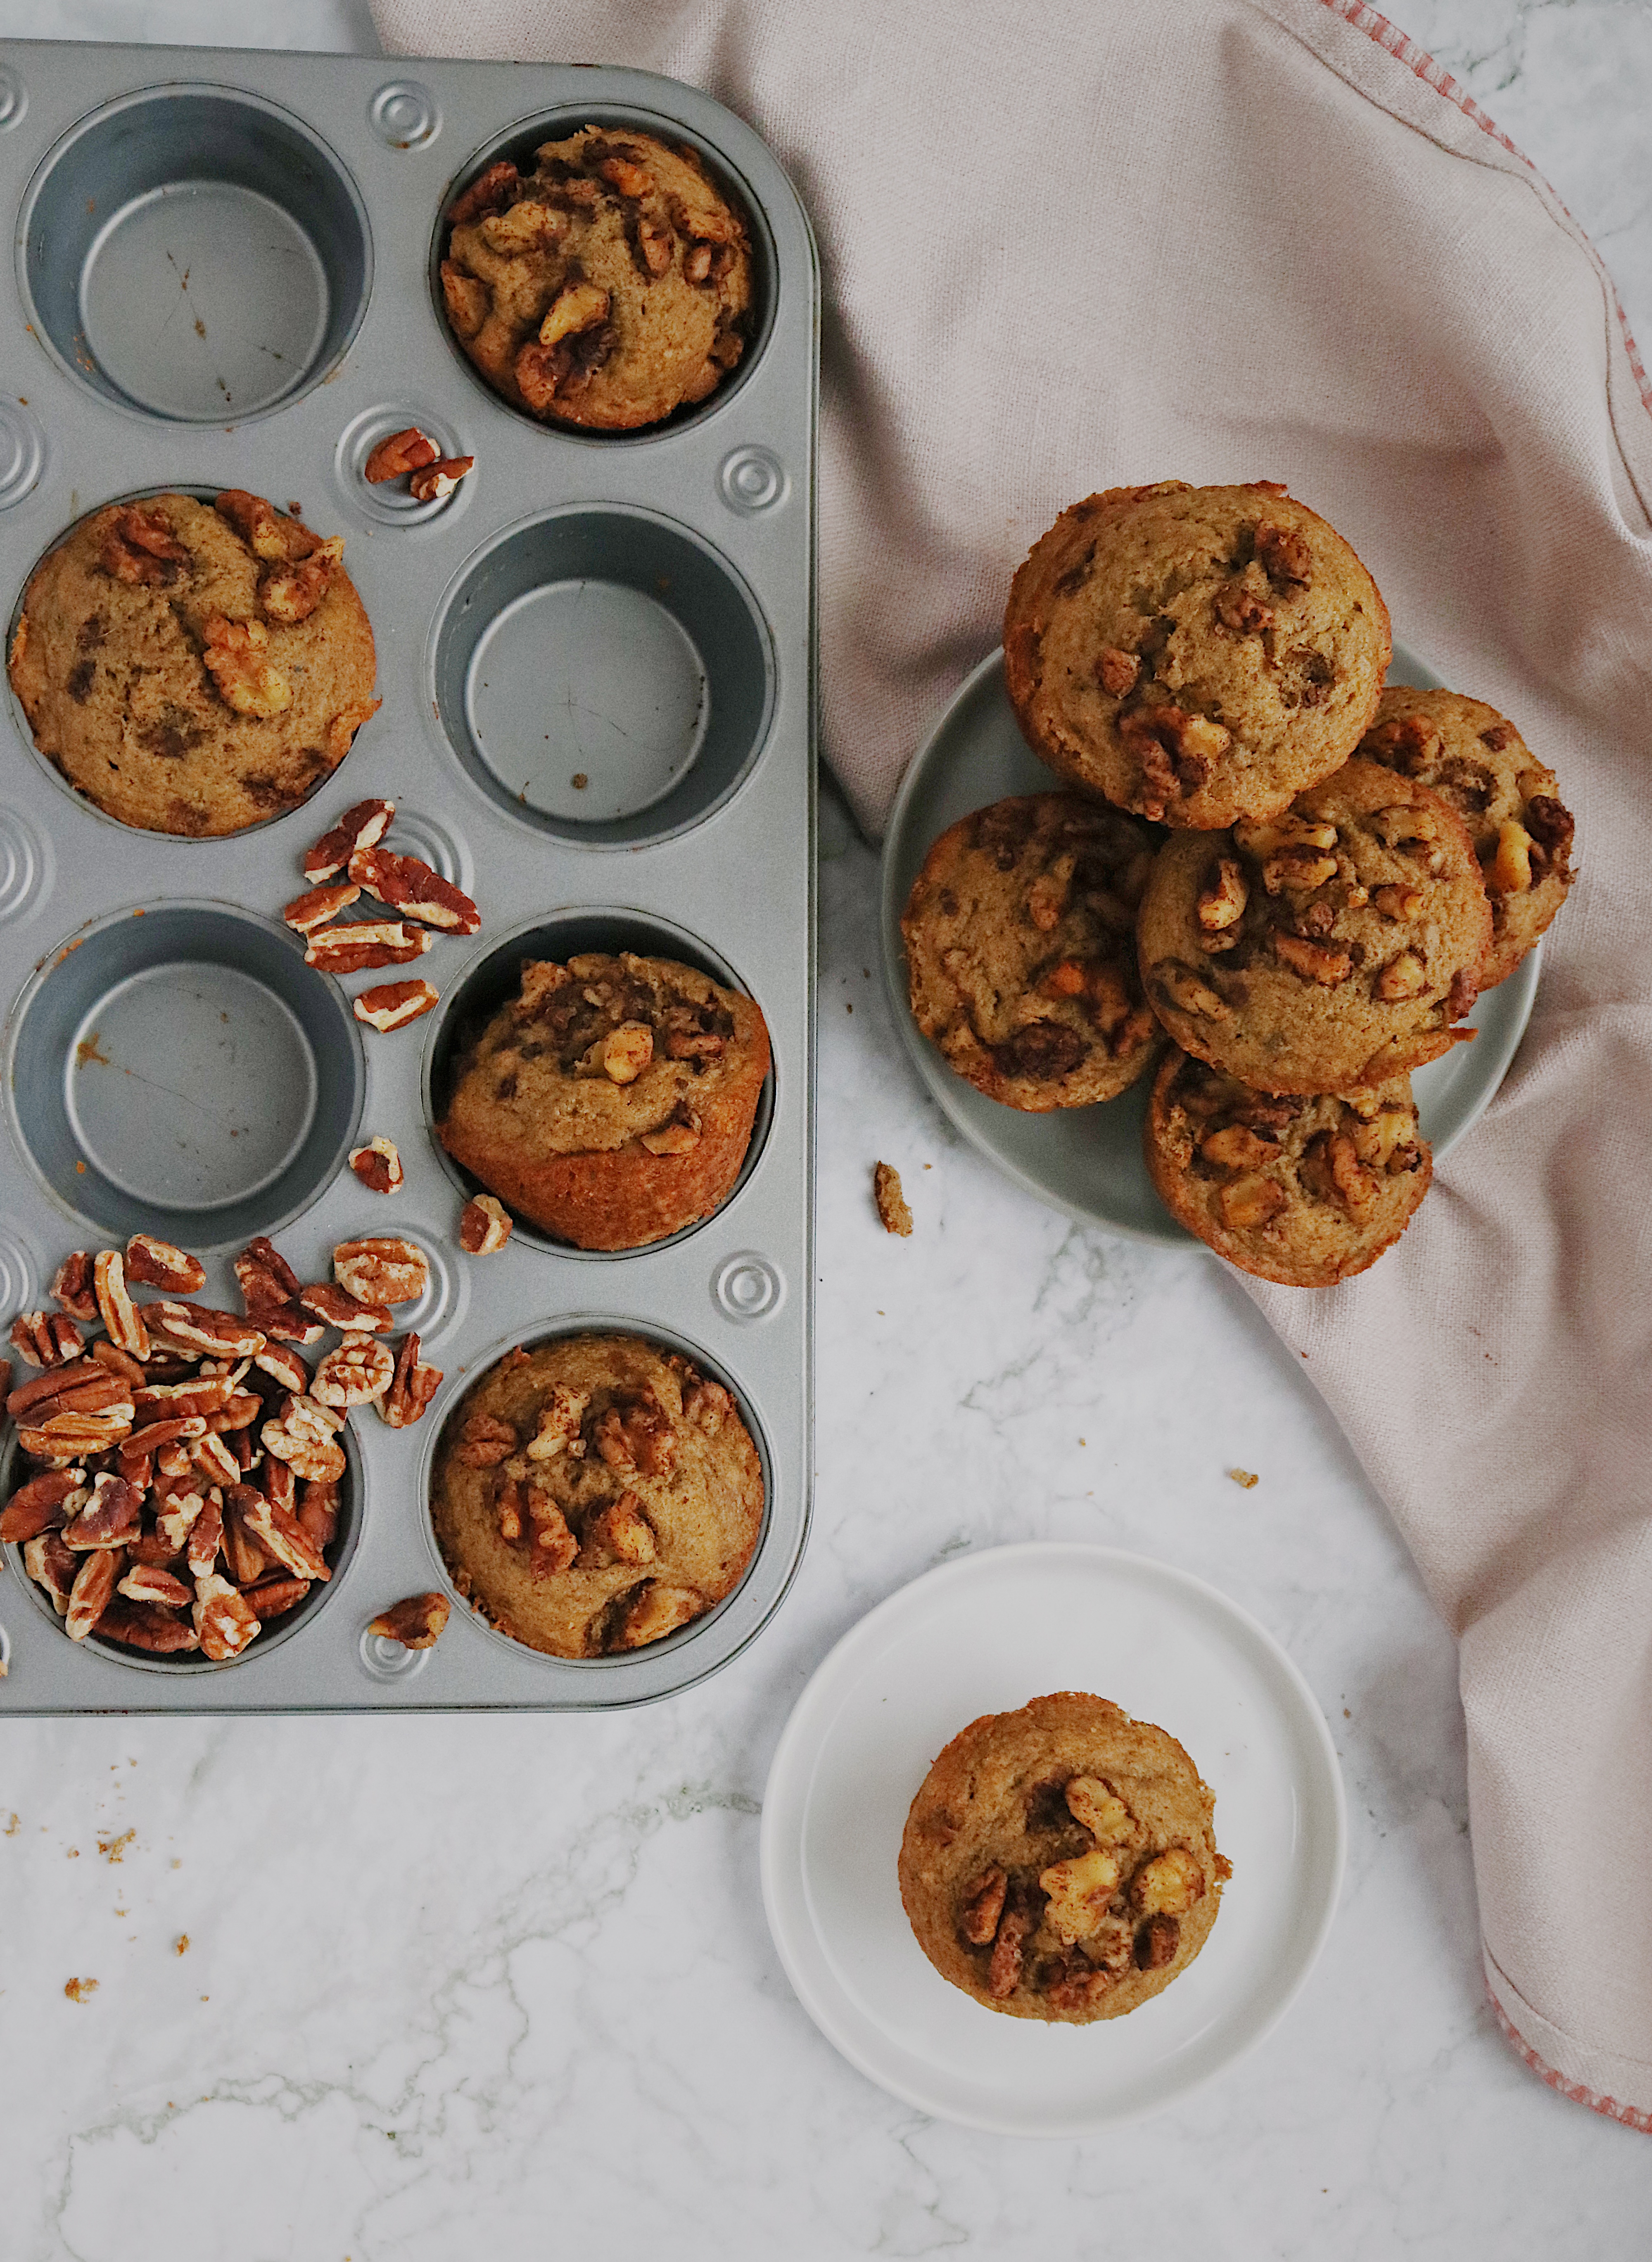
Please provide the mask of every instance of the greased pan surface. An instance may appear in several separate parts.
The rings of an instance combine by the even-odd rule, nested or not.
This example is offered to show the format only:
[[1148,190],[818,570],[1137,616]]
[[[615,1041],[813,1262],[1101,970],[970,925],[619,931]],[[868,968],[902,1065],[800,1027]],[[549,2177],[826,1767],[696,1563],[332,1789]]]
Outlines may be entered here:
[[[0,1588],[4,1712],[607,1708],[666,1696],[715,1671],[759,1632],[783,1596],[804,1544],[811,1480],[814,727],[814,464],[819,285],[809,223],[776,162],[740,119],[689,88],[635,71],[18,42],[0,64],[0,191],[16,220],[0,383],[0,587],[11,618],[36,563],[89,510],[138,492],[248,488],[346,540],[345,566],[372,620],[382,709],[307,805],[238,837],[198,841],[123,828],[74,794],[39,753],[10,691],[0,825],[0,963],[6,1132],[0,1155],[0,1328],[42,1304],[61,1257],[148,1231],[194,1250],[208,1266],[200,1300],[240,1309],[231,1261],[250,1234],[267,1231],[305,1279],[326,1279],[337,1241],[393,1233],[419,1243],[431,1264],[424,1302],[396,1312],[445,1378],[422,1423],[398,1432],[355,1408],[349,1501],[334,1579],[236,1662],[219,1667],[69,1642],[12,1548]],[[367,1638],[368,1621],[403,1595],[448,1585],[430,1534],[425,1490],[443,1422],[470,1383],[509,1347],[592,1327],[632,1331],[687,1353],[733,1392],[763,1461],[768,1503],[757,1554],[732,1596],[680,1634],[624,1657],[562,1663],[506,1640],[458,1603],[436,1648],[407,1653]],[[483,998],[511,941],[670,952],[751,991],[768,1022],[775,1063],[746,1169],[726,1205],[701,1226],[636,1253],[595,1257],[520,1229],[501,1253],[471,1258],[456,1236],[466,1186],[430,1133],[431,1086],[472,976]],[[743,361],[708,401],[650,430],[602,436],[534,424],[483,386],[441,320],[436,277],[444,208],[483,165],[593,122],[694,145],[751,220],[757,305]],[[350,804],[378,795],[398,804],[386,846],[424,858],[478,900],[481,933],[437,939],[415,969],[443,993],[434,1014],[386,1036],[352,1019],[350,997],[400,969],[335,980],[307,967],[279,911],[302,888],[302,854]],[[411,423],[477,465],[446,502],[422,505],[361,477],[375,442]],[[395,1140],[407,1182],[378,1198],[345,1167],[350,1148],[376,1134]]]

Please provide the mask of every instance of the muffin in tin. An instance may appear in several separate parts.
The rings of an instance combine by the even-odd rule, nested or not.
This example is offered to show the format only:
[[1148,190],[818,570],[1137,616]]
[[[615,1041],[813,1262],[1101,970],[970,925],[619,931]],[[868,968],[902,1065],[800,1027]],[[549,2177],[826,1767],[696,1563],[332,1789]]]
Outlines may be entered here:
[[1171,481],[1096,493],[1064,512],[1014,576],[1004,630],[1006,688],[1029,745],[1063,777],[1134,811],[1175,826],[1208,829],[1276,813],[1347,759],[1372,718],[1392,650],[1389,614],[1374,580],[1342,535],[1275,483],[1200,487]]
[[1140,1076],[1158,1048],[1158,1027],[1143,996],[1133,940],[1134,915],[1151,866],[1157,836],[1141,822],[1078,795],[1051,793],[1006,799],[959,820],[934,842],[912,889],[902,920],[913,1016],[955,1072],[997,1101],[1030,1113],[1086,1106],[1116,1097]]
[[463,350],[488,384],[512,405],[545,421],[611,432],[647,427],[708,396],[740,360],[752,309],[752,261],[747,225],[689,147],[672,148],[648,133],[587,126],[537,150],[532,173],[501,159],[461,193],[447,216],[448,242],[439,277],[448,321]]
[[530,1647],[566,1659],[591,1658],[643,1648],[692,1622],[732,1591],[754,1555],[761,1527],[765,1495],[760,1455],[730,1393],[682,1356],[629,1335],[585,1334],[511,1351],[470,1390],[449,1420],[437,1448],[430,1504],[434,1532],[457,1588],[501,1632]]
[[695,1223],[718,1208],[734,1187],[747,1151],[771,1057],[768,1030],[754,999],[718,983],[697,969],[670,959],[594,953],[523,963],[519,993],[494,1012],[460,1060],[438,1133],[445,1149],[520,1216],[581,1249],[617,1250],[645,1246]]
[[1050,2022],[1084,2023],[1125,2015],[1165,1988],[1197,1957],[1216,1920],[1230,1865],[1216,1848],[1213,1796],[1181,1744],[1160,1727],[1135,1720],[1115,1704],[1089,1693],[1063,1692],[1035,1698],[1017,1711],[982,1717],[960,1732],[935,1760],[911,1805],[898,1861],[902,1902],[920,1948],[943,1977],[991,2011]]
[[112,818],[145,830],[196,837],[227,835],[278,816],[305,800],[345,758],[357,730],[376,710],[374,639],[365,610],[342,565],[343,539],[320,537],[260,497],[231,489],[212,504],[169,492],[104,508],[78,523],[29,580],[10,657],[10,677],[39,747],[72,786]]
[[1280,818],[1237,824],[1227,832],[1173,833],[1157,860],[1141,906],[1137,931],[1143,984],[1156,1012],[1180,1048],[1244,1082],[1272,1093],[1322,1092],[1379,1084],[1440,1055],[1472,1033],[1454,1027],[1471,1008],[1492,923],[1478,863],[1461,819],[1435,792],[1373,763],[1352,760],[1327,782],[1302,794]]
[[1421,1135],[1409,1077],[1353,1094],[1270,1095],[1175,1050],[1156,1076],[1144,1127],[1144,1155],[1153,1185],[1172,1215],[1227,1261],[1255,1277],[1293,1286],[1326,1286],[1363,1271],[1400,1237],[1423,1199],[1432,1177],[1432,1153]]
[[1359,755],[1419,782],[1444,797],[1462,818],[1481,862],[1492,915],[1492,938],[1477,976],[1482,991],[1503,982],[1552,922],[1570,888],[1574,818],[1559,796],[1555,774],[1532,753],[1513,724],[1485,702],[1448,690],[1394,686],[1383,690],[1375,722],[1360,743]]

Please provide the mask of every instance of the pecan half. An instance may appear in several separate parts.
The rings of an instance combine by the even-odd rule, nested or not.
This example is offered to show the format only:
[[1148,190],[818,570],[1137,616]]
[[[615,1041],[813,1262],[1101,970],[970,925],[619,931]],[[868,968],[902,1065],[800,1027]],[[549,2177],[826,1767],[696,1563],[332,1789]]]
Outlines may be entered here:
[[458,1232],[460,1247],[470,1255],[494,1253],[503,1248],[511,1235],[514,1221],[500,1202],[492,1195],[481,1195],[466,1203],[461,1214]]
[[71,1253],[58,1268],[49,1292],[54,1301],[75,1317],[89,1323],[97,1321],[99,1316],[93,1286],[92,1257],[89,1252],[81,1250]]
[[244,1598],[263,1624],[289,1611],[307,1595],[313,1581],[278,1571],[244,1589]]
[[[112,1600],[99,1619],[97,1629],[100,1636],[148,1653],[164,1654],[192,1652],[200,1648],[200,1641],[191,1624],[174,1615],[170,1610],[155,1603]],[[183,1589],[185,1603],[192,1599],[190,1588]]]
[[350,878],[404,918],[465,936],[478,933],[482,920],[474,901],[420,859],[398,855],[377,846],[354,851],[347,865]]
[[357,803],[345,810],[335,825],[314,844],[305,857],[303,868],[305,877],[315,885],[333,879],[345,868],[354,852],[376,846],[381,840],[394,815],[395,803],[388,799],[372,798]]
[[278,1459],[290,1465],[298,1477],[321,1481],[335,1481],[343,1476],[346,1465],[344,1452],[336,1443],[335,1434],[343,1417],[309,1396],[291,1395],[283,1401],[278,1417],[264,1424],[260,1434],[265,1448]]
[[118,1582],[125,1567],[124,1555],[119,1548],[98,1550],[85,1556],[74,1577],[65,1612],[64,1631],[71,1640],[83,1641],[91,1632],[114,1596]]
[[333,1248],[332,1266],[335,1281],[362,1303],[387,1307],[416,1300],[426,1293],[429,1280],[429,1261],[419,1244],[400,1237],[371,1237],[341,1243]]
[[0,1515],[0,1543],[29,1542],[47,1530],[61,1528],[66,1520],[65,1502],[83,1486],[83,1469],[72,1466],[66,1468],[47,1471],[29,1480],[13,1493]]
[[63,1543],[75,1552],[121,1546],[136,1532],[144,1498],[136,1487],[110,1472],[97,1475],[84,1504],[63,1528]]
[[463,1466],[477,1468],[497,1466],[516,1452],[519,1443],[516,1430],[510,1423],[480,1411],[474,1411],[467,1417],[455,1455]]
[[76,1358],[82,1351],[83,1338],[72,1322],[62,1314],[47,1315],[41,1310],[20,1315],[12,1323],[8,1337],[13,1348],[27,1365],[46,1370],[56,1367]]
[[213,508],[232,526],[256,557],[267,565],[300,561],[323,546],[320,539],[291,516],[283,517],[267,499],[245,490],[229,489],[216,495]]
[[439,445],[415,426],[388,436],[374,447],[368,457],[362,474],[368,484],[382,484],[404,476],[439,459]]
[[393,1378],[396,1360],[388,1346],[370,1338],[343,1343],[324,1357],[318,1365],[311,1387],[311,1394],[321,1403],[343,1408],[366,1403],[381,1396]]
[[307,965],[335,976],[406,963],[429,950],[433,937],[428,928],[397,920],[349,923],[313,930],[307,933],[305,955]]
[[125,1252],[125,1279],[160,1289],[170,1295],[191,1294],[205,1286],[206,1269],[195,1256],[154,1236],[140,1233],[130,1236]]
[[420,503],[445,501],[473,468],[475,458],[472,456],[440,459],[414,472],[409,483],[412,499]]
[[179,1300],[162,1300],[145,1307],[146,1318],[165,1333],[167,1339],[198,1354],[232,1360],[256,1355],[264,1344],[263,1331],[248,1320],[231,1313]]
[[94,1259],[94,1294],[110,1340],[116,1347],[140,1359],[148,1355],[150,1346],[144,1322],[132,1301],[126,1286],[124,1257],[119,1250],[100,1251]]
[[359,886],[349,882],[317,885],[285,904],[281,918],[289,927],[307,936],[325,925],[361,896]]
[[361,992],[353,1002],[354,1017],[381,1033],[388,1033],[407,1025],[431,1010],[438,1001],[438,992],[427,980],[418,979],[379,985]]
[[369,1625],[370,1633],[399,1643],[405,1648],[415,1650],[433,1648],[448,1623],[451,1607],[447,1599],[438,1593],[428,1592],[406,1597],[376,1617]]
[[379,1194],[389,1194],[400,1189],[405,1178],[396,1144],[386,1136],[376,1135],[367,1142],[350,1150],[349,1166],[366,1189]]
[[416,1332],[409,1332],[394,1346],[395,1358],[392,1379],[377,1407],[381,1417],[393,1430],[413,1425],[422,1418],[443,1379],[443,1371],[419,1362],[420,1338]]
[[218,1663],[233,1658],[245,1649],[260,1630],[260,1622],[249,1603],[228,1581],[211,1571],[196,1580],[192,1621],[204,1655]]
[[83,1564],[63,1544],[60,1533],[53,1528],[29,1538],[24,1545],[24,1559],[26,1574],[47,1595],[59,1617],[66,1613],[75,1581]]
[[379,1333],[388,1329],[393,1323],[391,1311],[382,1304],[362,1300],[335,1283],[318,1283],[301,1287],[298,1300],[300,1308],[325,1324],[348,1333]]
[[263,720],[275,717],[291,706],[292,695],[290,681],[267,657],[268,630],[261,621],[231,622],[220,615],[209,616],[203,627],[203,659],[224,702],[235,712]]
[[282,1504],[249,1488],[243,1488],[238,1497],[248,1529],[266,1554],[294,1575],[317,1583],[330,1581],[331,1574],[324,1557],[296,1516]]

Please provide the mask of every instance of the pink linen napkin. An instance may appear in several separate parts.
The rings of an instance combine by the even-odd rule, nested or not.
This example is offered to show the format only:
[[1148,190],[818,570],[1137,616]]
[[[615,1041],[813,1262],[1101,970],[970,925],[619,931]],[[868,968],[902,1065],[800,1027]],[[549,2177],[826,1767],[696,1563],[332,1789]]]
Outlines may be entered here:
[[1279,478],[1345,532],[1379,579],[1400,638],[1457,687],[1511,713],[1577,814],[1582,878],[1552,937],[1531,1029],[1502,1091],[1397,1250],[1360,1281],[1321,1293],[1255,1286],[1256,1300],[1316,1381],[1403,1528],[1437,1605],[1458,1635],[1486,1978],[1504,2031],[1534,2071],[1578,2100],[1652,2132],[1652,926],[1636,911],[1651,870],[1652,397],[1605,270],[1551,191],[1439,67],[1359,0],[373,0],[388,49],[629,63],[697,83],[750,119],[792,172],[819,231],[826,291],[821,486],[821,624],[826,752],[865,822],[878,827],[906,762],[963,675],[996,642],[1010,573],[1062,507],[1097,486]]

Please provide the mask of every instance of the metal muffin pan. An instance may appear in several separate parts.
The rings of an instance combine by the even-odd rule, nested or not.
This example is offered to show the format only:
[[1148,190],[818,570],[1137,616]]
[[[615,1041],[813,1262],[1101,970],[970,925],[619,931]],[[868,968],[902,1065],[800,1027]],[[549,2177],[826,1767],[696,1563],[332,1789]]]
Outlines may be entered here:
[[[148,1231],[195,1250],[208,1266],[200,1300],[240,1308],[230,1260],[263,1230],[305,1279],[328,1278],[334,1243],[364,1233],[406,1235],[430,1259],[429,1292],[396,1314],[445,1379],[422,1423],[398,1432],[357,1408],[335,1576],[231,1665],[67,1640],[12,1546],[0,1586],[1,1712],[612,1708],[671,1694],[722,1666],[761,1630],[785,1592],[806,1537],[812,1473],[815,666],[813,626],[819,272],[808,221],[776,160],[741,120],[690,88],[632,71],[10,42],[0,120],[0,189],[17,217],[11,347],[0,368],[0,610],[13,617],[35,564],[85,514],[129,493],[247,487],[347,540],[345,564],[373,623],[383,709],[305,808],[223,841],[141,833],[104,818],[38,755],[15,699],[0,826],[0,969],[7,1131],[0,1161],[0,1327],[41,1304],[61,1256]],[[701,1622],[634,1656],[574,1663],[529,1652],[458,1605],[435,1650],[410,1653],[367,1635],[370,1619],[406,1594],[449,1586],[429,1530],[426,1487],[442,1425],[469,1385],[509,1346],[594,1327],[637,1333],[690,1353],[734,1393],[763,1459],[768,1502],[760,1545],[740,1585]],[[453,1046],[524,955],[619,946],[682,956],[758,998],[776,1062],[740,1181],[712,1219],[646,1250],[596,1257],[520,1226],[502,1253],[472,1259],[456,1240],[467,1183],[429,1129]],[[710,400],[639,434],[588,436],[537,425],[487,389],[442,321],[436,280],[446,204],[487,163],[593,122],[693,143],[751,219],[756,293],[751,344]],[[349,804],[375,795],[398,803],[386,846],[423,857],[478,899],[481,933],[436,939],[415,966],[442,994],[424,1023],[384,1037],[354,1021],[349,998],[399,969],[335,980],[309,969],[278,911],[302,887],[302,854]],[[361,477],[376,440],[411,422],[477,466],[446,503],[422,505]],[[407,1182],[393,1197],[371,1195],[344,1166],[349,1147],[379,1133],[397,1142]]]

